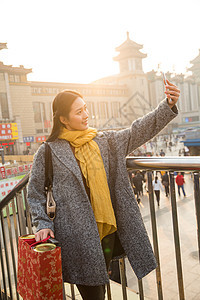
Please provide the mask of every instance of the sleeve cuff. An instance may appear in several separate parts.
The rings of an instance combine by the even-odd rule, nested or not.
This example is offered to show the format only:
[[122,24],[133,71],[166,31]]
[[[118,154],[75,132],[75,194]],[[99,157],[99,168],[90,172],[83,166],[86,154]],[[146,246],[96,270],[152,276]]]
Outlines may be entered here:
[[166,103],[170,109],[173,113],[178,114],[178,109],[176,105],[174,105],[171,109],[168,104],[168,99],[166,98],[165,97]]

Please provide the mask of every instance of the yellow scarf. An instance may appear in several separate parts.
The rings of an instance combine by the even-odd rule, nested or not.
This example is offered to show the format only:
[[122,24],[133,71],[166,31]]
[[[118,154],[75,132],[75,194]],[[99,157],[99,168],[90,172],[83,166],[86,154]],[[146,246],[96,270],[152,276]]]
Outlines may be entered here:
[[79,160],[82,173],[86,180],[86,184],[90,189],[90,196],[91,204],[97,224],[98,229],[101,240],[106,236],[116,231],[117,229],[115,216],[111,201],[109,188],[108,186],[106,174],[103,162],[101,155],[100,150],[97,144],[93,139],[97,134],[97,130],[93,128],[89,128],[85,130],[81,131],[70,131],[63,127],[59,135],[59,139],[63,139],[69,141],[72,146],[75,147],[75,157]]

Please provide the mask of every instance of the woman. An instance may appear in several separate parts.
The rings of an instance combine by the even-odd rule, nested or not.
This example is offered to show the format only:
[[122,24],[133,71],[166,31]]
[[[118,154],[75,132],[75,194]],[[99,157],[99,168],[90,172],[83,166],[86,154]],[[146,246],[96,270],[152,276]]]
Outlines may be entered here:
[[154,179],[152,183],[153,187],[155,193],[158,206],[160,206],[160,190],[162,190],[162,185],[160,181],[156,175],[155,177],[155,181]]
[[36,241],[41,240],[50,235],[60,241],[62,252],[63,281],[76,284],[84,300],[94,299],[99,300],[104,299],[105,285],[109,280],[107,272],[110,260],[114,257],[126,254],[139,280],[156,267],[156,263],[137,203],[134,198],[126,167],[126,156],[131,152],[152,138],[172,120],[177,114],[177,109],[175,105],[179,97],[180,91],[169,81],[166,90],[167,98],[153,111],[132,123],[131,127],[124,130],[98,133],[96,129],[88,127],[88,110],[82,95],[74,91],[63,91],[56,96],[53,102],[53,128],[48,141],[52,154],[53,170],[54,174],[53,181],[53,193],[56,204],[56,218],[52,222],[48,217],[45,210],[46,198],[44,192],[44,145],[41,146],[35,156],[28,188],[28,198],[32,215],[33,223],[36,227]]

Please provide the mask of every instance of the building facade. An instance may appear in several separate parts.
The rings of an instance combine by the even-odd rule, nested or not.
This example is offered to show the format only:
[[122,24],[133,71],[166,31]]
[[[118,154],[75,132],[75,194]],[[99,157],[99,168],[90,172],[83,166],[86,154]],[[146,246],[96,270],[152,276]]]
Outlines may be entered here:
[[[52,116],[51,103],[57,93],[65,89],[77,90],[83,95],[88,107],[90,115],[89,124],[99,130],[124,128],[130,125],[132,121],[142,116],[152,110],[164,97],[164,86],[161,76],[154,71],[145,74],[143,70],[142,61],[147,55],[141,52],[143,46],[131,40],[127,32],[127,39],[123,44],[116,48],[118,54],[114,59],[119,65],[119,74],[99,79],[89,84],[69,83],[60,83],[28,81],[26,76],[33,70],[24,68],[24,66],[14,67],[11,65],[5,65],[0,61],[0,134],[0,147],[4,149],[5,154],[11,154],[34,153],[37,149],[40,143],[46,139],[50,132],[52,125]],[[200,68],[199,63],[200,59],[200,55],[190,63],[193,63],[192,76],[186,78],[181,74],[172,77],[169,73],[167,75],[168,79],[177,84],[181,90],[181,102],[178,104],[181,112],[178,118],[170,124],[167,129],[168,133],[177,128],[191,125],[200,126],[199,116],[200,104],[200,87],[199,72]],[[6,44],[0,43],[0,50],[7,48]]]

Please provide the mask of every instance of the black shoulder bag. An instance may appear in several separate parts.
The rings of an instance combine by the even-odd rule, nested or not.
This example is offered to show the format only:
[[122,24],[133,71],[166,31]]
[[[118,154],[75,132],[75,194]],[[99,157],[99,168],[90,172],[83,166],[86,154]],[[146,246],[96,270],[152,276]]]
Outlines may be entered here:
[[44,188],[46,195],[47,199],[46,206],[46,211],[49,218],[53,221],[56,215],[56,203],[53,197],[53,171],[52,158],[51,151],[50,147],[46,141],[45,144],[45,179]]

